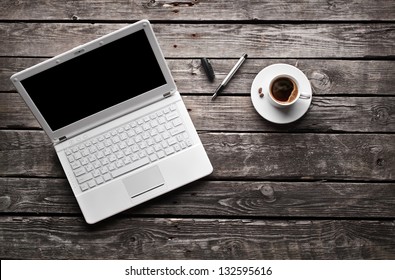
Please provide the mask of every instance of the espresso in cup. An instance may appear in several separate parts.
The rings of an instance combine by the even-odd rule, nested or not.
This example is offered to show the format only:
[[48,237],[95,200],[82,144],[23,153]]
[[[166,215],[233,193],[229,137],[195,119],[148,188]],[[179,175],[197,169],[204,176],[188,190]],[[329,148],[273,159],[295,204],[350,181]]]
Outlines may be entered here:
[[274,100],[280,103],[287,104],[294,102],[298,97],[298,88],[296,82],[292,79],[288,77],[282,76],[284,77],[279,77],[272,81],[270,88],[270,93]]
[[309,99],[312,95],[305,93],[301,92],[300,87],[299,89],[299,84],[295,78],[288,74],[285,74],[274,77],[271,81],[268,89],[269,93],[269,101],[275,106],[281,108],[286,108],[296,103],[299,98],[304,99]]

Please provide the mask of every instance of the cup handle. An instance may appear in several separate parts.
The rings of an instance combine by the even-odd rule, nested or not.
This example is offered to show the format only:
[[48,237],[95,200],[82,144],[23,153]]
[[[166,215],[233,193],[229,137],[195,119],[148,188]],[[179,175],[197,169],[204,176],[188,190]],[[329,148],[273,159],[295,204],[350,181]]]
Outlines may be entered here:
[[300,97],[298,98],[305,99],[310,99],[311,97],[311,95],[306,93],[300,93]]

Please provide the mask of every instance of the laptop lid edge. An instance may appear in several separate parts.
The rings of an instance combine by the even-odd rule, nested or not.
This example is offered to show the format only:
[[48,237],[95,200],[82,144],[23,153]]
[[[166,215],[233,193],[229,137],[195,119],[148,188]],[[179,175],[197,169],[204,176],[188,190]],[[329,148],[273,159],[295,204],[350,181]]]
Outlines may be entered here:
[[[178,91],[161,49],[150,24],[148,20],[142,20],[129,25],[89,42],[74,48],[37,64],[12,75],[10,79],[26,103],[33,114],[53,143],[59,142],[59,139],[70,138],[126,114],[163,99],[167,94]],[[80,54],[93,50],[101,46],[133,33],[142,29],[145,31],[153,51],[165,78],[166,84],[135,97],[129,99],[110,107],[56,130],[52,130],[47,122],[23,86],[22,81],[27,78],[57,65],[63,62],[74,58]]]

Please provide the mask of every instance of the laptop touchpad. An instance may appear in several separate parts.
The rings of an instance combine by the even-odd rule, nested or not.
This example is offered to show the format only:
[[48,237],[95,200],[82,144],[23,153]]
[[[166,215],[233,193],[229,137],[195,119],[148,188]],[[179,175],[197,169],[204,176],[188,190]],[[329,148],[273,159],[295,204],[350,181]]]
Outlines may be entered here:
[[130,197],[132,198],[142,194],[158,187],[164,185],[164,180],[160,170],[158,166],[154,166],[138,173],[131,175],[122,180]]

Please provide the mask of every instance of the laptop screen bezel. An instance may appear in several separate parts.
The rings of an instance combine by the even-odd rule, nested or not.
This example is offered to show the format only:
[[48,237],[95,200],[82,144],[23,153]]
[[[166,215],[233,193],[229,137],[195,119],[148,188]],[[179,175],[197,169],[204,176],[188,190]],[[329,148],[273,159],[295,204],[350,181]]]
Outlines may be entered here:
[[[164,94],[177,90],[175,83],[153,31],[151,26],[148,20],[143,20],[132,24],[85,44],[77,47],[15,74],[11,78],[12,82],[25,101],[44,130],[54,143],[62,137],[70,138],[83,132],[138,109],[164,98]],[[143,29],[144,30],[153,51],[166,81],[164,85],[122,102],[96,113],[68,125],[53,131],[35,104],[22,84],[23,80],[36,74],[47,70],[71,59],[78,59],[79,56],[112,42],[116,40]],[[57,105],[62,107],[62,104]]]

